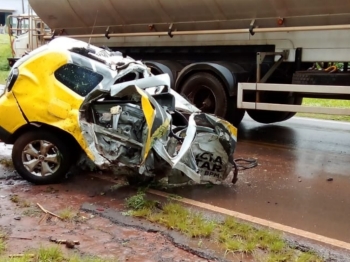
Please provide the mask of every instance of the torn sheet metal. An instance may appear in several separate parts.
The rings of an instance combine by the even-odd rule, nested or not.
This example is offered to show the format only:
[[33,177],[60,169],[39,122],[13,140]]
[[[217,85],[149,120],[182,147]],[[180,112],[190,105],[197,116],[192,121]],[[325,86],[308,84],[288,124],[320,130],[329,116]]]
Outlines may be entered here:
[[101,169],[119,170],[118,174],[139,177],[148,176],[156,179],[173,176],[177,174],[199,183],[206,182],[217,182],[223,180],[229,173],[237,138],[237,130],[227,122],[214,116],[205,114],[171,88],[169,75],[153,75],[148,67],[140,61],[124,56],[120,53],[109,51],[74,39],[58,38],[37,49],[17,61],[10,72],[18,76],[13,84],[11,91],[0,89],[0,100],[3,112],[8,111],[14,112],[13,116],[5,121],[3,128],[6,132],[13,133],[20,127],[28,123],[39,125],[43,124],[57,128],[71,135],[78,143],[89,160]]
[[[95,155],[96,162],[102,168],[107,162],[111,166],[126,165],[135,171],[138,175],[157,176],[154,171],[160,163],[155,161],[155,157],[161,159],[171,168],[164,168],[164,176],[170,176],[178,171],[197,183],[219,183],[226,179],[232,167],[232,155],[234,151],[236,140],[236,129],[227,122],[214,116],[202,113],[174,91],[169,88],[169,78],[166,74],[138,80],[121,83],[112,86],[109,93],[104,91],[97,90],[89,95],[90,101],[84,100],[84,112],[80,117],[81,126],[90,144],[90,149]],[[190,114],[188,121],[183,127],[174,134],[173,130],[176,130],[179,123],[172,123],[172,114],[177,114],[179,109]],[[110,97],[105,102],[104,97]],[[93,123],[89,123],[92,119]]]
[[[135,175],[154,176],[170,176],[174,173],[183,174],[197,183],[208,182],[216,183],[225,179],[230,171],[237,138],[237,130],[229,123],[214,116],[203,113],[170,87],[170,79],[167,74],[157,75],[152,75],[149,68],[144,64],[129,57],[124,57],[119,53],[106,50],[93,46],[86,47],[80,41],[70,40],[66,42],[59,40],[71,53],[70,59],[75,63],[104,75],[103,81],[85,97],[80,108],[79,122],[85,141],[89,146],[85,149],[92,154],[91,158],[99,168],[113,168],[122,166],[134,171]],[[53,45],[60,45],[57,40]]]

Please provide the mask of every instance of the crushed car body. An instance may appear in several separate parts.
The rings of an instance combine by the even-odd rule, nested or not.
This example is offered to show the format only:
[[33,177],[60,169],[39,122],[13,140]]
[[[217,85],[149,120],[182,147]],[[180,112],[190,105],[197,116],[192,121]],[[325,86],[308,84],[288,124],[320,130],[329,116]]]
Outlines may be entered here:
[[[215,116],[203,113],[171,88],[169,75],[153,75],[148,67],[140,61],[136,61],[117,52],[110,51],[79,41],[67,38],[58,38],[30,53],[16,62],[12,69],[5,88],[0,97],[0,114],[12,112],[16,119],[0,118],[0,139],[8,143],[14,143],[12,158],[17,172],[28,180],[38,184],[52,183],[60,180],[74,163],[82,163],[81,159],[86,158],[100,169],[117,170],[118,174],[126,176],[131,181],[147,181],[154,179],[184,177],[197,183],[222,183],[231,172],[234,164],[233,155],[236,146],[237,132],[236,128],[226,121]],[[77,159],[78,152],[82,153],[83,158]]]

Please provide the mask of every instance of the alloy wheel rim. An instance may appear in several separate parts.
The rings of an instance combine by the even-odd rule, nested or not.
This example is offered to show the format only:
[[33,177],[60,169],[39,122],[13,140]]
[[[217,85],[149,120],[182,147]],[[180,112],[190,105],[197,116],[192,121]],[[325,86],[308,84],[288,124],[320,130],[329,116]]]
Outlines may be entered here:
[[37,140],[29,143],[25,146],[22,152],[22,163],[25,168],[33,175],[42,177],[49,176],[55,173],[59,168],[61,163],[61,159],[59,151],[57,147],[52,143],[45,140]]

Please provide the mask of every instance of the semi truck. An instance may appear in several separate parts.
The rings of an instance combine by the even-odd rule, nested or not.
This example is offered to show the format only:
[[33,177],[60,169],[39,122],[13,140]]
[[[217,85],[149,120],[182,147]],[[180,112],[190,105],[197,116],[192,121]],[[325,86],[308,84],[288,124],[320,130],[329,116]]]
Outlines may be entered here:
[[51,31],[48,27],[34,12],[32,8],[28,5],[28,13],[25,13],[17,15],[8,15],[6,19],[6,30],[9,34],[12,53],[12,57],[8,57],[9,66],[12,66],[16,61],[16,60],[24,55],[28,52],[33,50],[49,42],[43,37],[51,35]]
[[[51,34],[43,33],[30,35],[41,40],[49,41],[54,38],[66,36],[82,40],[101,47],[122,52],[126,56],[143,60],[154,74],[166,74],[170,76],[172,88],[180,93],[203,111],[225,118],[238,126],[246,113],[257,122],[265,124],[284,121],[291,118],[298,112],[344,115],[350,115],[350,108],[336,108],[310,107],[303,105],[303,98],[308,97],[330,99],[350,99],[350,73],[347,68],[350,57],[350,1],[338,0],[193,0],[60,0],[29,0],[29,4],[37,15],[51,30]],[[125,77],[131,80],[136,79],[137,75],[131,74]]]

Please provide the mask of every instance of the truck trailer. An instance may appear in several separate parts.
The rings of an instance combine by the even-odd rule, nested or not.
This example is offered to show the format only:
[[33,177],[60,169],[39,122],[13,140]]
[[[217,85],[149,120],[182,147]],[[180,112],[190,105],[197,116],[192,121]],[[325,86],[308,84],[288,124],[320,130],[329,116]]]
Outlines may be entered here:
[[[29,0],[30,5],[36,14],[43,22],[40,26],[46,25],[53,31],[49,34],[32,26],[31,37],[46,42],[61,36],[76,38],[107,49],[119,51],[125,56],[144,61],[154,74],[169,74],[173,88],[206,113],[211,113],[227,119],[235,125],[239,124],[246,112],[255,121],[265,124],[284,121],[291,118],[298,112],[350,115],[350,109],[340,108],[306,107],[302,105],[303,97],[331,99],[350,99],[350,74],[347,69],[350,58],[350,2],[341,0],[201,0],[65,0]],[[126,77],[130,80],[136,79],[137,75],[131,74]]]

